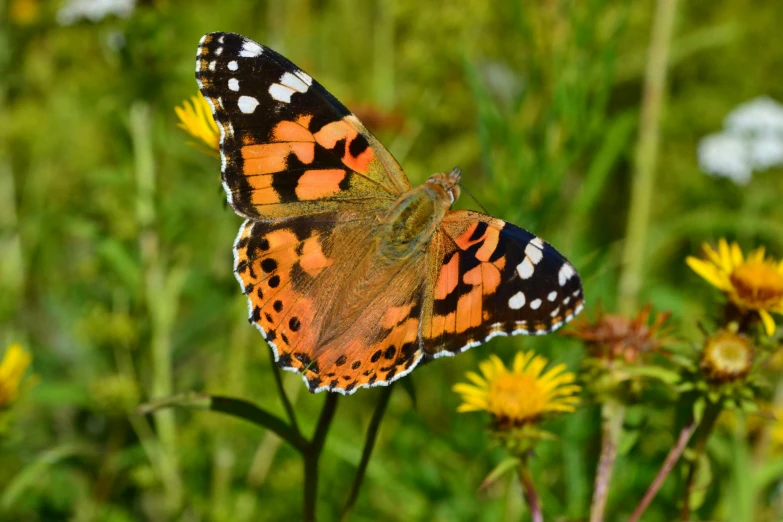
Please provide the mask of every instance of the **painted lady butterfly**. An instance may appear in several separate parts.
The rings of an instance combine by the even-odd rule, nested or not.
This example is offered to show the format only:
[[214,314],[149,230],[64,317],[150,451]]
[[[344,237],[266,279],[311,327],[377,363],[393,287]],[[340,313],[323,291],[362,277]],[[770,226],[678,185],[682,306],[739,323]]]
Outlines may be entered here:
[[245,220],[234,243],[235,274],[249,301],[250,318],[271,346],[280,367],[301,373],[310,390],[349,393],[363,387],[387,384],[411,372],[422,359],[455,355],[499,335],[548,334],[576,316],[584,304],[581,283],[574,267],[552,247],[530,233],[504,221],[472,211],[449,210],[459,195],[460,169],[432,176],[421,186],[413,188],[397,162],[359,120],[318,83],[285,58],[270,49],[235,33],[209,33],[202,38],[197,51],[196,76],[201,93],[210,103],[221,134],[222,179],[230,205]]

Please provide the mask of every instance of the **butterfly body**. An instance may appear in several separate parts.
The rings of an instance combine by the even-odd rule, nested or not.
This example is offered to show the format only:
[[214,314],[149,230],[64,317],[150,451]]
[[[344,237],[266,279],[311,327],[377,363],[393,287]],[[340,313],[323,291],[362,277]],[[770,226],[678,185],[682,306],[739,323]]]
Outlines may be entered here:
[[331,390],[349,394],[362,387],[386,384],[410,372],[422,359],[453,355],[500,335],[549,333],[574,317],[582,308],[582,285],[574,267],[553,248],[534,235],[507,222],[477,212],[450,210],[459,193],[460,170],[434,175],[419,187],[412,187],[397,162],[360,121],[310,76],[267,47],[234,33],[210,33],[200,40],[195,71],[201,92],[209,102],[221,133],[222,181],[232,208],[245,219],[234,245],[234,273],[248,299],[250,321],[258,327],[282,368],[301,373],[311,391]]

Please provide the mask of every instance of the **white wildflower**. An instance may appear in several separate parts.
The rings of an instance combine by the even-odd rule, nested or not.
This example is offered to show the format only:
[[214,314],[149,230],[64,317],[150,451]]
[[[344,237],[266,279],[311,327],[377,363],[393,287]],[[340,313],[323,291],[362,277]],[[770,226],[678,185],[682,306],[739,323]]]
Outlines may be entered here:
[[752,168],[749,152],[748,142],[741,137],[726,133],[715,133],[701,139],[698,146],[698,159],[700,167],[705,173],[719,177],[725,177],[741,185],[747,184],[751,180]]
[[725,128],[722,132],[709,135],[701,140],[698,147],[698,159],[700,167],[705,173],[718,177],[727,177],[739,185],[744,185],[749,182],[754,171],[760,171],[783,165],[783,105],[768,97],[761,96],[738,106],[728,114],[724,122]]
[[772,167],[783,165],[783,136],[763,135],[755,138],[750,141],[750,160],[753,166],[754,170],[765,170]]
[[66,5],[59,9],[57,15],[57,19],[59,24],[64,26],[71,25],[81,19],[87,19],[93,22],[97,22],[110,15],[114,15],[123,18],[128,18],[132,13],[136,4],[136,0],[69,0]]
[[761,96],[740,105],[729,113],[724,123],[726,128],[731,131],[752,134],[783,134],[783,105],[766,96]]

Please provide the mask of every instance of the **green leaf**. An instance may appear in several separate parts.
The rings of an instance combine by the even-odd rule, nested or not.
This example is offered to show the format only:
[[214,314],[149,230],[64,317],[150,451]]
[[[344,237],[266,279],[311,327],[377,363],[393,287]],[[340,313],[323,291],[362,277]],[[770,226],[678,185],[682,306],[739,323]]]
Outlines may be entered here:
[[79,444],[66,444],[43,452],[38,457],[19,472],[4,489],[0,501],[0,509],[9,510],[20,496],[29,488],[48,473],[48,469],[66,458],[78,455],[96,455],[95,449]]
[[401,379],[399,381],[403,389],[409,397],[412,403],[413,409],[416,410],[417,406],[417,399],[415,387],[412,379],[409,375],[407,378]]
[[478,489],[481,490],[486,488],[503,476],[506,473],[518,467],[521,463],[521,459],[516,457],[507,457],[498,464],[484,479]]
[[176,406],[195,409],[207,409],[237,417],[272,431],[299,451],[303,451],[307,443],[288,424],[278,417],[247,401],[231,397],[215,396],[193,392],[187,392],[170,396],[138,406],[138,412],[143,415],[152,413],[159,410]]
[[699,396],[693,405],[693,415],[694,419],[697,424],[701,422],[706,406],[706,400],[703,396]]
[[695,464],[695,469],[693,481],[692,492],[689,498],[689,506],[692,511],[697,510],[704,502],[707,491],[713,479],[711,463],[706,454],[702,453],[698,458]]

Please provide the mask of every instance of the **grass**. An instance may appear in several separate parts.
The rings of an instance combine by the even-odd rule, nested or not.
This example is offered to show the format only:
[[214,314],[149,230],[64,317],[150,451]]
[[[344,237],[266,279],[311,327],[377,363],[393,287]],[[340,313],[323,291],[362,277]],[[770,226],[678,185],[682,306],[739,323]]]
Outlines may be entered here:
[[[263,339],[246,323],[245,303],[231,272],[231,245],[240,221],[224,203],[217,161],[193,149],[176,125],[173,107],[196,92],[192,60],[201,34],[226,29],[266,42],[313,75],[350,107],[366,108],[367,123],[403,165],[414,184],[459,164],[464,182],[491,213],[544,236],[572,260],[584,278],[588,307],[615,310],[628,216],[636,210],[631,189],[654,5],[624,0],[534,3],[469,1],[447,4],[348,0],[271,2],[143,2],[130,17],[57,26],[54,5],[32,0],[8,0],[38,4],[42,10],[32,24],[0,18],[0,343],[21,342],[33,353],[37,385],[22,398],[0,440],[0,518],[16,520],[280,520],[300,517],[302,471],[297,452],[258,427],[208,412],[168,410],[146,419],[128,413],[137,403],[188,390],[244,398],[284,419]],[[747,248],[761,243],[783,256],[780,170],[761,173],[745,188],[700,174],[695,157],[698,138],[719,129],[724,115],[738,103],[764,93],[783,101],[778,71],[783,49],[773,44],[783,7],[773,2],[749,8],[743,0],[727,0],[717,5],[680,3],[672,38],[666,97],[662,105],[650,209],[638,301],[674,311],[679,332],[696,339],[698,321],[707,321],[714,294],[685,268],[684,257],[721,236],[736,238]],[[484,417],[455,414],[458,399],[449,388],[490,352],[509,360],[520,347],[533,348],[576,370],[583,351],[575,340],[555,337],[499,339],[456,358],[422,366],[411,375],[417,402],[399,388],[391,397],[351,520],[518,520],[528,516],[516,480],[476,492],[483,479],[504,457],[499,449],[489,447]],[[600,407],[588,403],[577,413],[548,425],[562,440],[540,444],[531,465],[547,519],[586,520],[600,443]],[[783,471],[759,456],[741,427],[717,433],[708,446],[712,480],[696,513],[702,519],[777,520],[781,515],[776,489]],[[628,407],[605,520],[625,520],[644,493],[677,436],[674,414],[664,401]],[[319,520],[337,520],[361,460],[365,431],[383,390],[364,390],[340,403],[320,459]],[[313,434],[324,396],[307,394],[297,376],[284,374],[282,384],[290,394],[303,433]],[[677,477],[667,481],[642,520],[667,521],[678,515]],[[738,484],[738,475],[758,478]]]

